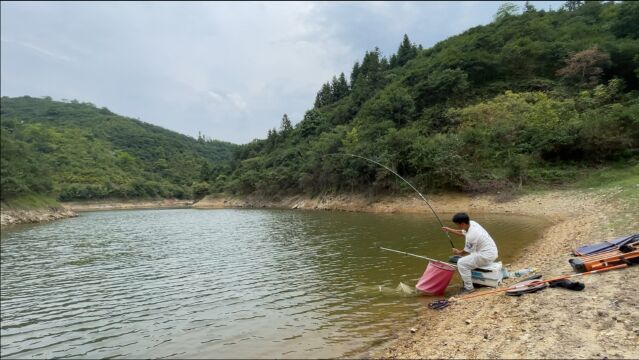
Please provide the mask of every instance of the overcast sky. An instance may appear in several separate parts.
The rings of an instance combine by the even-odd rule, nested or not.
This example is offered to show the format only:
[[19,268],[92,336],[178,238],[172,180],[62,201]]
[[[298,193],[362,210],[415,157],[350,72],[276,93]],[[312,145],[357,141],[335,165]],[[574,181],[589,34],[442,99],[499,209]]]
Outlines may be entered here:
[[[355,61],[361,61],[365,52],[377,46],[386,58],[396,52],[404,34],[425,48],[474,26],[490,23],[501,2],[138,2],[38,2],[34,3],[1,1],[1,96],[51,96],[54,100],[75,99],[108,108],[118,114],[139,119],[194,137],[200,132],[210,138],[241,144],[265,137],[269,128],[278,128],[285,112],[295,125],[313,105],[315,96],[321,85],[343,71],[348,77]],[[536,9],[558,9],[562,2],[533,2]]]

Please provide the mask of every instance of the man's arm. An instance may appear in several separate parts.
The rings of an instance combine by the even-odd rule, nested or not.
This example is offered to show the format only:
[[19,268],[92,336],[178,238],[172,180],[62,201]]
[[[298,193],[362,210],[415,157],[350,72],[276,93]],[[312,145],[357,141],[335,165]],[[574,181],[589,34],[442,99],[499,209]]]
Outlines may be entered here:
[[460,250],[456,248],[452,248],[452,251],[453,255],[464,255],[469,254],[464,250]]
[[442,230],[445,232],[449,232],[459,236],[465,236],[465,232],[462,231],[464,230],[454,229],[453,229],[449,227],[442,227]]

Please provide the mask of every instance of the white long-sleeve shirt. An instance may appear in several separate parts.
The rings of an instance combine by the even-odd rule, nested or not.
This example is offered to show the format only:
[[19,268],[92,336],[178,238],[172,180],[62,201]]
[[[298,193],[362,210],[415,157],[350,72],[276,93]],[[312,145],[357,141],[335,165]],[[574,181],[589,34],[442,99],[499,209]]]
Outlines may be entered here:
[[465,244],[464,251],[471,254],[476,253],[484,257],[498,258],[498,251],[495,242],[486,230],[476,222],[470,219],[469,224],[469,228],[465,233]]

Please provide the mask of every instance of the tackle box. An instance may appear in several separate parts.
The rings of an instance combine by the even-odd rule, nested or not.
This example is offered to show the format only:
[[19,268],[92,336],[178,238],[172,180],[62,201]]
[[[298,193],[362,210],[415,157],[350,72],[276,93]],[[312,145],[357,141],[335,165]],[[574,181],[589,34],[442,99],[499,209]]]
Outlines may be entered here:
[[502,266],[502,262],[494,262],[488,265],[478,268],[476,268],[471,271],[472,281],[475,284],[487,286],[492,287],[497,287],[501,283],[503,279]]

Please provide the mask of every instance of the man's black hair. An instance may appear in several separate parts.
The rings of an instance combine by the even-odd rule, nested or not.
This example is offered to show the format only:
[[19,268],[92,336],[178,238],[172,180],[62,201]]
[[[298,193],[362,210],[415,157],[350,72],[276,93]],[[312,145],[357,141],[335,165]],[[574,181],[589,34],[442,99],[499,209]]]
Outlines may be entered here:
[[468,215],[468,214],[461,212],[462,213],[458,213],[453,216],[452,221],[457,224],[466,223],[464,224],[469,224],[470,219]]

